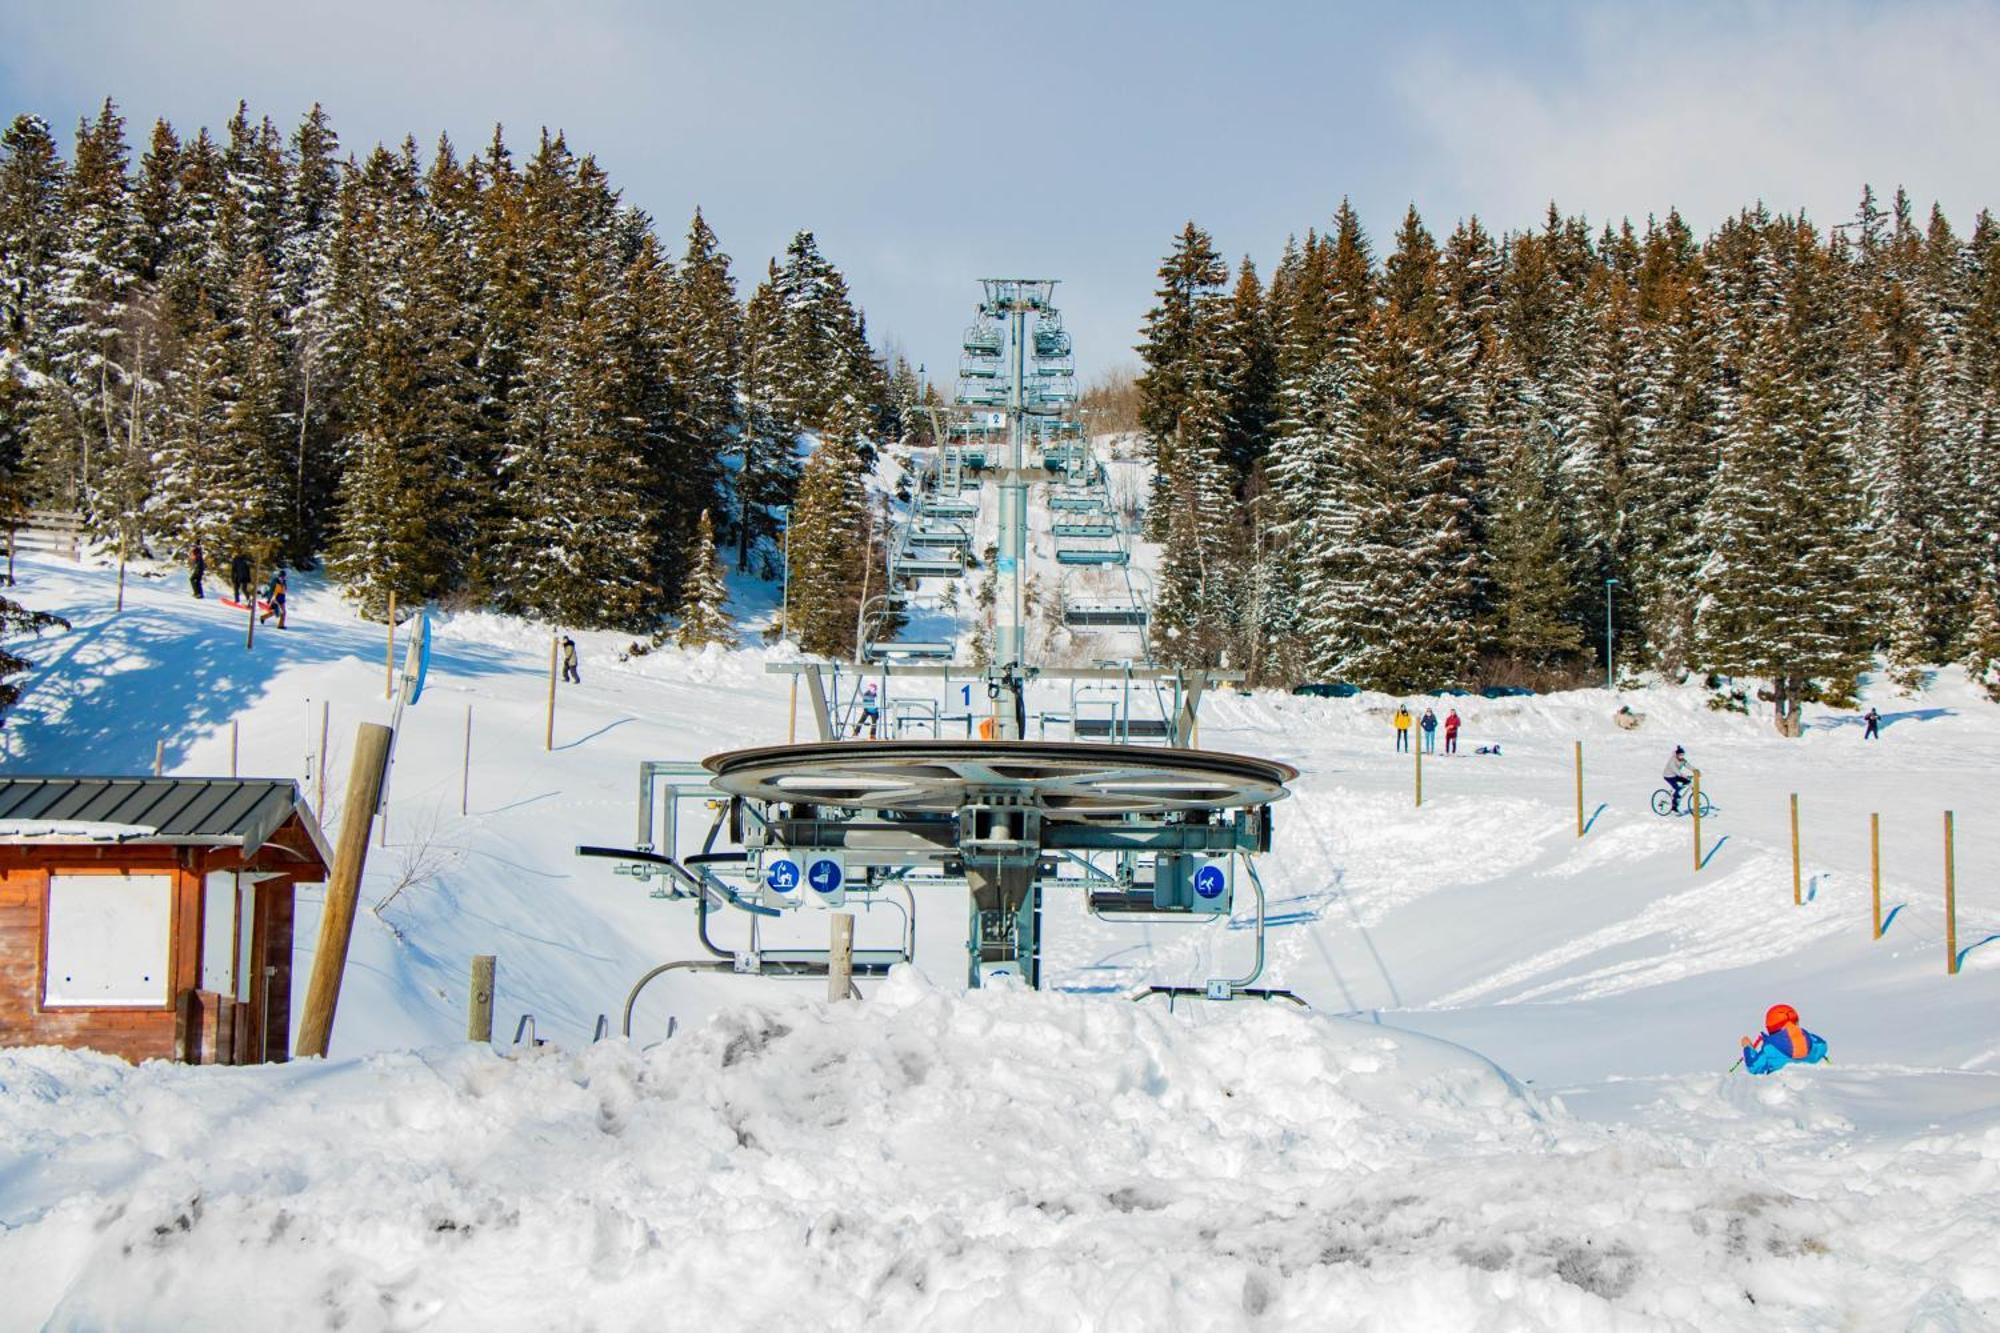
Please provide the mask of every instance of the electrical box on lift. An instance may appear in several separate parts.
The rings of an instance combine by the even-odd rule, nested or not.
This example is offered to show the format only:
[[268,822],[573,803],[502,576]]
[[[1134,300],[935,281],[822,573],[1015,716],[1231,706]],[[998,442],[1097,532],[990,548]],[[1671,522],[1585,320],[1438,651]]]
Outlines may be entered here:
[[1164,853],[1155,859],[1153,888],[1154,906],[1158,911],[1194,914],[1224,915],[1231,911],[1234,885],[1233,857],[1216,858]]

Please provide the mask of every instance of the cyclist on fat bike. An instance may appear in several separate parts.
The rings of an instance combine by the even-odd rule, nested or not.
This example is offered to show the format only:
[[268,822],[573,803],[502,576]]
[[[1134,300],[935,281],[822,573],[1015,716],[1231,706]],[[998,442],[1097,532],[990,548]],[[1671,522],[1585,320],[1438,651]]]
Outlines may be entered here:
[[1679,803],[1682,793],[1691,783],[1691,769],[1688,763],[1685,748],[1676,745],[1672,757],[1663,769],[1663,776],[1672,794],[1672,811],[1679,813]]

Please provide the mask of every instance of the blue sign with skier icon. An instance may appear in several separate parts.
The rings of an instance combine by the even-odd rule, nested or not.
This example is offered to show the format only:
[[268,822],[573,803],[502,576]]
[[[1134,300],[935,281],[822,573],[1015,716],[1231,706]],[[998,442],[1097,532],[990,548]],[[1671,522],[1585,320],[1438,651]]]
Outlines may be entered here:
[[785,894],[796,892],[800,881],[800,867],[796,861],[786,858],[779,858],[766,862],[765,883],[775,892]]
[[1193,883],[1196,894],[1205,900],[1213,900],[1218,898],[1225,892],[1227,884],[1223,867],[1212,863],[1201,866],[1195,874]]
[[840,862],[829,857],[812,860],[807,869],[807,880],[814,891],[822,895],[831,895],[841,890],[844,879],[844,871]]

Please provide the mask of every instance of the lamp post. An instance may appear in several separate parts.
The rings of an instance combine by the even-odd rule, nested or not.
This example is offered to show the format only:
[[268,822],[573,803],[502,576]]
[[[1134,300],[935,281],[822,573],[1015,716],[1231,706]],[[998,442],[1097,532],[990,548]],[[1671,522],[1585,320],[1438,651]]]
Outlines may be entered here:
[[1607,691],[1615,691],[1614,645],[1613,634],[1613,589],[1619,581],[1614,577],[1607,577],[1605,581],[1606,610],[1605,615],[1605,650]]

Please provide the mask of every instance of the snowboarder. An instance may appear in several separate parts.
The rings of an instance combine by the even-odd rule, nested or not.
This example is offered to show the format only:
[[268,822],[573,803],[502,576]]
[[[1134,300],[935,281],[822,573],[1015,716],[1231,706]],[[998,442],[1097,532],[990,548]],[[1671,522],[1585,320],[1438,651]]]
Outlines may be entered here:
[[286,601],[287,587],[284,569],[281,566],[275,570],[265,593],[266,608],[259,619],[259,623],[264,623],[276,616],[280,630],[286,628]]
[[1455,709],[1450,709],[1444,722],[1445,742],[1445,753],[1456,755],[1458,734],[1461,726],[1461,720]]
[[860,711],[851,734],[858,736],[865,725],[871,739],[879,739],[880,711],[877,687],[871,682],[865,688],[860,703]]
[[1803,1029],[1797,1011],[1789,1004],[1777,1004],[1767,1010],[1764,1035],[1754,1039],[1746,1036],[1741,1038],[1742,1064],[1747,1072],[1754,1075],[1769,1074],[1791,1063],[1818,1063],[1827,1059],[1827,1044],[1822,1038]]
[[1877,710],[1871,706],[1864,716],[1865,729],[1864,734],[1864,740],[1879,739],[1879,728],[1880,716]]
[[1396,736],[1396,752],[1405,752],[1409,751],[1410,731],[1412,719],[1406,705],[1399,704],[1393,720]]
[[189,578],[194,599],[205,599],[203,584],[206,569],[204,551],[198,542],[191,547],[189,559]]
[[1663,770],[1663,778],[1672,792],[1672,810],[1677,813],[1682,792],[1692,782],[1690,766],[1687,761],[1685,748],[1677,745],[1672,756]]
[[1438,721],[1433,709],[1426,707],[1420,722],[1423,733],[1423,751],[1428,754],[1435,754],[1436,733]]
[[247,555],[239,552],[232,557],[229,567],[232,587],[232,600],[242,604],[247,604],[251,597],[254,585],[254,578],[251,560]]
[[572,638],[566,635],[561,640],[561,670],[562,680],[566,683],[580,684],[580,676],[576,646]]

